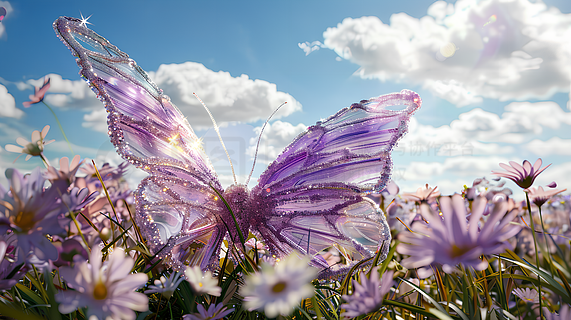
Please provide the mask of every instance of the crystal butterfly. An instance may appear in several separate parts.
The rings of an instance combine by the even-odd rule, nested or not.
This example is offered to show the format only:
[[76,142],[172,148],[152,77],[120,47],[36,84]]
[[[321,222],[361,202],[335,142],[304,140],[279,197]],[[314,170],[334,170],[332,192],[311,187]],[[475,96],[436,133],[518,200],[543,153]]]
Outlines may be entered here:
[[[418,93],[406,90],[355,103],[323,121],[319,121],[293,140],[259,177],[258,184],[250,191],[245,185],[235,184],[223,189],[211,164],[187,120],[138,65],[123,52],[75,18],[61,17],[54,22],[54,30],[72,53],[81,69],[80,73],[88,82],[108,111],[108,133],[119,154],[134,165],[149,173],[135,192],[136,219],[151,251],[176,270],[186,264],[199,265],[203,270],[216,268],[223,239],[239,245],[238,225],[242,234],[247,235],[251,232],[263,240],[273,255],[282,257],[296,251],[313,256],[311,264],[321,270],[319,278],[342,274],[360,260],[372,257],[381,249],[381,260],[386,257],[391,239],[389,228],[383,213],[366,195],[379,192],[386,186],[392,167],[391,150],[406,131],[409,118],[422,105]],[[350,260],[347,264],[330,266],[319,254],[331,247],[339,248]],[[404,110],[389,110],[390,106],[405,106]],[[236,218],[235,224],[226,204],[232,209]]]

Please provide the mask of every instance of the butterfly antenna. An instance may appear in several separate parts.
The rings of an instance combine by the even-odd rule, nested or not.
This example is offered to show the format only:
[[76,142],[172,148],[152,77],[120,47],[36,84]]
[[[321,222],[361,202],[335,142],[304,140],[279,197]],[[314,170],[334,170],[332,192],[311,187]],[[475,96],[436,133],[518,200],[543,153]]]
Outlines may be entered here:
[[193,92],[193,94],[203,106],[209,115],[212,122],[215,130],[218,136],[220,141],[229,161],[231,168],[234,181],[234,184],[238,185],[233,165],[231,159],[220,134],[218,126],[213,116],[210,111],[205,104],[198,96],[197,94]]
[[271,118],[273,117],[278,110],[282,107],[288,103],[286,101],[279,106],[274,111],[268,118],[263,125],[258,138],[254,159],[251,171],[245,183],[246,187],[247,186],[251,177],[253,173],[257,157],[259,146],[261,139],[263,131]]

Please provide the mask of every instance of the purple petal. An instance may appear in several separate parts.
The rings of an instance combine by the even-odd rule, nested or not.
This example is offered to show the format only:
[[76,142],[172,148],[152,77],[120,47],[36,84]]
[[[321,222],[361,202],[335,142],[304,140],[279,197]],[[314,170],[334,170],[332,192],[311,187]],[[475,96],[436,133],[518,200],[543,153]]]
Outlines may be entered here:
[[[524,175],[525,171],[524,167],[513,161],[510,161],[509,163],[520,175]],[[525,162],[524,163],[525,165]]]
[[[532,175],[534,171],[532,166],[530,162],[528,160],[524,160],[523,165],[524,172],[524,176]],[[537,162],[536,163],[537,165]]]

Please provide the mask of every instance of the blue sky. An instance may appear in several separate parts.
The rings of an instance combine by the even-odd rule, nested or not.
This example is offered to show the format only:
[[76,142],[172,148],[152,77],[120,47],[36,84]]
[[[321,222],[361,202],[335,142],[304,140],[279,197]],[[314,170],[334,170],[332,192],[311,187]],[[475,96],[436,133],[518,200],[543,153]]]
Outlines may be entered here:
[[[105,134],[105,110],[78,74],[79,69],[69,51],[55,35],[51,23],[60,16],[90,16],[91,28],[130,55],[173,100],[184,113],[199,135],[204,137],[205,147],[224,185],[230,183],[229,169],[205,112],[191,94],[195,91],[210,108],[221,127],[221,131],[234,161],[239,181],[244,181],[250,170],[256,135],[266,116],[282,102],[288,101],[288,105],[278,112],[265,132],[254,178],[304,128],[354,102],[405,89],[417,90],[424,103],[410,124],[410,131],[393,153],[394,179],[406,192],[425,184],[436,185],[446,194],[460,191],[462,186],[499,168],[498,162],[534,160],[540,157],[553,166],[540,176],[538,183],[544,185],[554,180],[562,187],[571,188],[571,114],[568,101],[571,82],[571,1],[485,0],[461,1],[247,1],[167,1],[159,2],[135,1],[25,1],[0,1],[8,12],[0,25],[0,171],[13,167],[28,171],[42,163],[37,159],[25,160],[3,149],[20,137],[30,139],[31,132],[49,124],[51,128],[47,138],[57,140],[46,148],[46,157],[55,165],[60,157],[72,156],[50,112],[41,103],[24,110],[22,104],[47,75],[52,85],[45,100],[57,113],[76,153],[102,164],[107,161],[117,164],[119,160]],[[128,177],[134,186],[145,175],[133,169]]]

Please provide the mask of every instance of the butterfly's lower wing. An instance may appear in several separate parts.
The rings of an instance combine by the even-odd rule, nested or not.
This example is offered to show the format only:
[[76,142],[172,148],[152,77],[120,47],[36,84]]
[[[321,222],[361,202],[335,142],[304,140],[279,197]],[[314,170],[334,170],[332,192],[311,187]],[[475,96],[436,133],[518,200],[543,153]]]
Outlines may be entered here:
[[[379,248],[388,251],[390,232],[385,217],[375,204],[364,197],[368,193],[382,191],[390,176],[392,165],[390,155],[394,146],[406,131],[409,118],[421,104],[420,96],[412,91],[404,90],[399,93],[390,94],[362,101],[340,111],[326,120],[319,122],[297,137],[278,157],[260,177],[259,183],[252,192],[270,204],[266,224],[260,224],[258,230],[275,254],[282,255],[295,250],[315,255],[325,248],[336,247],[347,252],[346,256],[355,262],[346,266],[330,268],[318,257],[312,263],[323,268],[322,277],[342,272],[361,259],[372,257]],[[389,106],[405,105],[404,110],[388,110]]]
[[217,202],[218,198],[209,187],[176,178],[165,179],[157,176],[151,176],[144,179],[135,193],[135,199],[138,222],[143,236],[147,241],[147,245],[159,259],[163,259],[166,264],[177,270],[184,265],[198,265],[203,269],[208,269],[216,266],[220,245],[227,231],[219,219],[221,209]]
[[[129,56],[74,18],[61,17],[53,23],[57,34],[71,51],[81,69],[80,73],[88,82],[108,111],[108,133],[119,154],[138,168],[150,173],[150,177],[142,182],[137,192],[137,218],[150,244],[151,251],[164,255],[181,255],[193,243],[207,251],[206,257],[223,236],[217,224],[211,207],[208,203],[215,194],[212,188],[222,192],[220,184],[198,138],[183,115],[170,101],[139,66]],[[204,264],[203,259],[193,263]]]

